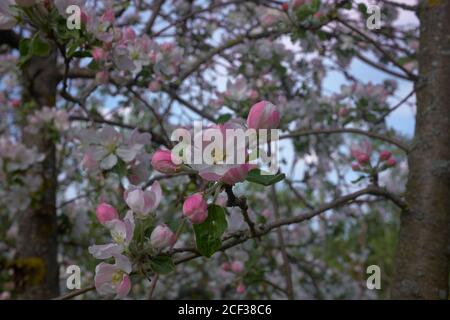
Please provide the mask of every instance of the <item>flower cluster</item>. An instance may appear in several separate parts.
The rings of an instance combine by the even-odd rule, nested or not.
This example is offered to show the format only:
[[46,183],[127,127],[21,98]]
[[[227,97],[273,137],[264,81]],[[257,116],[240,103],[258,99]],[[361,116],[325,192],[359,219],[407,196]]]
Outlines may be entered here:
[[[113,206],[107,203],[102,203],[97,206],[96,211],[96,215],[99,222],[109,230],[113,242],[100,245],[93,245],[89,247],[89,253],[98,259],[106,259],[115,258],[115,264],[110,264],[103,262],[96,267],[95,282],[98,293],[106,295],[115,293],[117,298],[122,298],[127,295],[131,287],[131,283],[129,276],[132,270],[132,263],[129,257],[133,254],[130,249],[130,245],[134,238],[134,231],[136,226],[134,217],[135,213],[139,219],[138,223],[143,224],[145,219],[158,207],[162,194],[160,183],[156,181],[147,191],[132,185],[125,191],[124,198],[126,203],[130,209],[122,220],[120,218],[118,212]],[[149,242],[153,250],[159,251],[165,248],[172,246],[176,240],[175,234],[164,224],[162,224],[153,229]]]
[[59,132],[63,132],[69,128],[69,124],[68,115],[66,111],[48,107],[43,107],[27,117],[28,123],[26,130],[31,133],[36,134],[41,128],[46,127],[54,129]]
[[[202,141],[200,148],[208,147],[211,143],[210,137],[213,130],[220,133],[224,145],[223,149],[215,150],[212,163],[192,163],[187,161],[187,154],[190,154],[190,150],[183,155],[183,159],[180,158],[170,150],[159,150],[154,153],[151,163],[154,169],[165,174],[172,174],[184,170],[190,170],[196,173],[207,182],[217,183],[211,188],[214,190],[224,184],[231,186],[243,181],[247,178],[248,173],[253,169],[257,168],[256,164],[245,163],[239,164],[229,164],[224,161],[227,157],[226,150],[233,150],[235,157],[240,154],[245,155],[248,159],[248,147],[244,144],[238,144],[235,147],[235,141],[226,136],[230,130],[242,130],[246,128],[257,129],[273,129],[278,127],[280,120],[280,114],[276,106],[267,101],[261,101],[252,106],[248,115],[246,126],[235,119],[222,124],[213,125],[197,134],[200,136],[194,136],[194,141],[198,140]],[[197,193],[188,197],[183,204],[183,213],[192,223],[197,224],[204,222],[208,215],[207,204],[203,194]],[[185,163],[179,163],[184,160]],[[194,149],[198,147],[194,145]]]
[[374,166],[371,161],[373,150],[372,145],[369,140],[363,140],[360,144],[356,144],[352,145],[351,150],[351,155],[357,162],[352,164],[352,170],[371,174],[383,171],[387,169],[396,165],[397,163],[396,159],[392,157],[391,151],[386,150],[380,151],[378,159]]
[[115,258],[115,264],[110,264],[103,262],[96,266],[95,285],[98,293],[103,295],[116,294],[116,298],[122,298],[126,296],[131,288],[131,282],[129,276],[132,270],[132,264],[129,259],[125,254],[133,238],[135,226],[133,212],[129,210],[123,220],[121,220],[115,208],[106,203],[101,203],[96,210],[96,214],[99,222],[105,226],[110,232],[113,242],[108,244],[90,246],[88,250],[96,259],[104,259]]
[[10,212],[18,212],[28,207],[31,202],[33,193],[38,191],[42,184],[42,178],[32,173],[29,169],[36,163],[42,162],[45,158],[44,154],[39,153],[35,147],[29,148],[21,143],[14,142],[1,136],[0,139],[0,203],[6,206]]

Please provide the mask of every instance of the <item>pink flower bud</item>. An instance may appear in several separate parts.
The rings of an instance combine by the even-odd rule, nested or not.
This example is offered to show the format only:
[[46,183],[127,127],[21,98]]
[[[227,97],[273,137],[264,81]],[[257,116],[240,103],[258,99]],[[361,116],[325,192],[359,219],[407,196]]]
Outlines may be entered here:
[[365,165],[369,163],[370,159],[369,155],[365,154],[361,154],[357,156],[357,160],[360,165]]
[[241,273],[244,269],[244,264],[240,261],[233,261],[231,265],[231,270],[235,273]]
[[244,181],[247,177],[249,172],[250,171],[258,166],[251,164],[241,164],[230,169],[222,176],[220,180],[225,183],[229,185],[233,185],[239,182],[240,182]]
[[166,150],[161,149],[157,151],[156,151],[152,157],[151,162],[152,167],[156,170],[162,173],[168,174],[172,174],[177,172],[180,168],[180,165],[178,165],[173,162],[173,158],[172,154],[170,150]]
[[275,105],[270,102],[266,101],[261,101],[252,106],[252,107],[247,118],[247,124],[249,128],[256,129],[272,129],[277,128],[280,122],[280,114]]
[[197,193],[188,197],[185,201],[183,205],[183,213],[192,223],[197,224],[203,223],[207,219],[208,215],[208,207],[206,202],[201,194]]
[[115,15],[114,10],[110,8],[111,9],[107,9],[103,15],[102,14],[101,21],[105,21],[110,23],[111,25],[114,24],[115,20]]
[[222,262],[221,268],[223,271],[227,271],[227,272],[231,270],[231,266],[229,262],[224,262],[223,264]]
[[89,22],[89,18],[90,19],[88,14],[86,14],[88,13],[82,10],[81,13],[81,21],[83,24],[87,24]]
[[353,171],[360,171],[361,168],[360,168],[359,164],[355,163],[354,162],[351,166]]
[[119,216],[116,209],[110,205],[106,203],[102,202],[104,203],[99,204],[96,209],[96,214],[97,218],[101,224],[105,224],[107,222],[115,219],[119,219]]
[[158,225],[153,231],[150,238],[150,242],[153,247],[157,249],[163,249],[167,247],[170,247],[174,245],[176,241],[176,234],[170,230],[170,229],[167,225],[163,224],[162,225]]
[[241,282],[241,284],[240,282],[236,289],[236,291],[238,294],[242,294],[245,293],[246,289],[245,285]]
[[385,150],[381,152],[380,153],[379,158],[381,159],[379,160],[386,161],[391,158],[391,154],[392,155],[390,151]]
[[20,107],[20,106],[22,103],[20,99],[12,99],[11,102],[10,101],[12,107],[16,108]]
[[386,164],[390,167],[392,167],[396,165],[397,163],[396,159],[394,158],[389,158],[386,162]]
[[93,49],[92,52],[93,59],[97,62],[105,59],[106,57],[106,52],[101,48],[97,47]]

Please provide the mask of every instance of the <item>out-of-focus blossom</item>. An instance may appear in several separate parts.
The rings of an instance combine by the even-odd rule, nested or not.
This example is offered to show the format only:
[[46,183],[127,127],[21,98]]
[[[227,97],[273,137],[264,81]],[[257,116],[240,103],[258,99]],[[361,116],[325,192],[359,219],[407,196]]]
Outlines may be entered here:
[[238,294],[242,294],[245,293],[246,289],[245,285],[241,282],[240,282],[236,289],[236,291]]
[[0,1],[0,30],[7,30],[11,29],[15,26],[16,22],[16,20],[13,15],[10,6],[14,4],[14,0],[7,0],[3,1]]
[[84,130],[79,133],[80,139],[88,146],[87,150],[95,161],[99,162],[100,169],[108,170],[114,167],[118,161],[118,157],[127,163],[132,162],[140,153],[145,152],[144,146],[150,142],[150,136],[147,132],[142,134],[135,130],[125,138],[111,126],[105,126],[99,132],[94,132],[91,130]]
[[380,152],[379,157],[381,161],[386,161],[390,158],[391,158],[392,153],[391,152],[387,150],[382,150],[384,151]]
[[244,265],[241,261],[235,260],[237,261],[233,261],[231,265],[231,271],[235,273],[241,273],[244,269]]
[[363,140],[361,143],[357,144],[353,144],[351,148],[351,155],[357,160],[359,164],[363,165],[367,164],[370,160],[370,158],[372,151],[372,145],[369,140]]
[[55,108],[45,107],[41,109],[36,111],[32,114],[27,117],[28,123],[26,130],[31,133],[36,134],[40,131],[39,130],[45,126],[53,126],[57,130],[61,132],[67,131],[70,125],[68,115],[65,110],[59,110]]

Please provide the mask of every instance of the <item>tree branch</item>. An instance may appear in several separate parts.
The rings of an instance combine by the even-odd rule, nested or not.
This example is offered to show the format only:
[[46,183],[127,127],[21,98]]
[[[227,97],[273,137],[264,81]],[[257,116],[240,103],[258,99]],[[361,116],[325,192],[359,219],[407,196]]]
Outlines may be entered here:
[[396,139],[387,137],[385,135],[379,134],[372,132],[354,128],[327,128],[323,129],[310,129],[293,132],[280,136],[279,140],[284,139],[291,138],[310,135],[323,134],[347,133],[351,133],[363,135],[376,139],[389,143],[396,146],[400,149],[407,153],[409,152],[409,147],[404,144]]

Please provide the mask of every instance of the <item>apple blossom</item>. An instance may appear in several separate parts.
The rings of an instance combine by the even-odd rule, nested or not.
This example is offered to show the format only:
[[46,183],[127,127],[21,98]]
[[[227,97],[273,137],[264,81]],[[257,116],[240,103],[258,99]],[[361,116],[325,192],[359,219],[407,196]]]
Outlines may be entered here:
[[256,129],[273,129],[277,128],[280,122],[280,114],[275,105],[270,102],[266,101],[260,101],[251,107],[250,111],[247,118],[247,124],[249,128]]
[[112,206],[106,203],[102,203],[96,207],[96,214],[97,218],[101,224],[104,224],[110,220],[119,219],[119,216],[117,210]]
[[96,289],[99,294],[103,295],[116,294],[116,298],[121,299],[127,296],[131,288],[131,283],[129,275],[132,271],[132,265],[129,259],[125,256],[118,254],[114,256],[115,260],[115,264],[109,264],[103,262],[96,266],[94,280]]
[[166,248],[173,246],[176,241],[176,234],[170,230],[170,229],[167,225],[163,224],[162,225],[158,225],[153,231],[150,238],[150,242],[152,246],[153,247],[160,250]]
[[98,245],[93,245],[88,247],[88,252],[94,257],[98,259],[107,259],[113,257],[114,255],[121,254],[124,250],[123,246],[116,243],[108,243],[110,244]]
[[155,181],[149,189],[144,191],[140,188],[134,186],[130,186],[124,195],[127,204],[139,217],[143,218],[149,215],[149,213],[155,210],[158,206],[161,200],[162,195],[162,191],[159,182]]
[[128,211],[126,215],[123,220],[117,219],[111,220],[105,223],[105,225],[110,231],[112,239],[118,244],[124,246],[122,247],[127,247],[130,243],[133,237],[135,226],[134,217],[132,211]]
[[16,19],[13,16],[10,6],[14,4],[14,0],[7,0],[3,1],[0,1],[0,30],[6,30],[10,29],[14,27],[16,23]]
[[237,273],[241,273],[244,269],[244,264],[240,261],[236,261],[238,260],[231,262],[231,267],[230,267],[232,272]]
[[188,197],[183,204],[183,213],[192,223],[197,224],[201,224],[207,219],[208,215],[208,206],[202,194],[198,193]]

